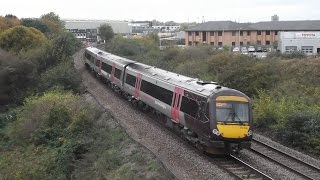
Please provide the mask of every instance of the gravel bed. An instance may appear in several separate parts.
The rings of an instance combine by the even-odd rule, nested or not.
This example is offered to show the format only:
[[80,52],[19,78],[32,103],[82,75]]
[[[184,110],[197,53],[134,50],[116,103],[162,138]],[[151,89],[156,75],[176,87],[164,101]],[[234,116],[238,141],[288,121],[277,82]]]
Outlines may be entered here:
[[184,142],[170,131],[157,123],[147,115],[135,109],[125,100],[121,98],[114,92],[99,81],[86,70],[81,59],[83,52],[82,50],[74,56],[75,60],[75,65],[82,75],[83,82],[86,87],[88,92],[92,94],[102,106],[110,111],[119,123],[133,139],[152,151],[158,159],[175,175],[177,179],[233,179],[233,177],[213,163],[209,161],[207,157],[200,154],[196,150],[186,143]]
[[282,180],[284,179],[288,180],[293,179],[291,180],[297,179],[301,179],[301,177],[295,174],[279,165],[276,164],[253,153],[248,150],[243,150],[240,156],[242,157],[239,159],[243,160],[252,166],[256,168],[260,171],[266,174],[274,179],[278,180]]
[[252,147],[254,149],[261,153],[270,157],[278,162],[279,162],[293,169],[314,179],[316,179],[320,176],[320,172],[304,164],[284,155],[280,152],[276,151],[262,145],[253,142]]
[[308,162],[308,163],[313,165],[317,167],[320,167],[320,161],[307,155],[303,154],[302,153],[284,146],[264,136],[260,135],[256,133],[254,134],[254,138],[263,142],[282,151],[283,152],[285,152],[294,156],[300,160]]

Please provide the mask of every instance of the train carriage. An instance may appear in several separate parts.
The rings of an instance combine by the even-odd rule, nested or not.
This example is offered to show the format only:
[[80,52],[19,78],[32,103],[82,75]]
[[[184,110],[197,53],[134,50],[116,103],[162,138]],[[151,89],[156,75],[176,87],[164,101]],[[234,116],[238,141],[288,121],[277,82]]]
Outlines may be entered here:
[[122,89],[123,85],[123,80],[125,69],[127,65],[135,62],[136,61],[129,60],[100,50],[95,48],[90,47],[86,49],[85,53],[85,57],[88,59],[84,61],[91,67],[91,68],[96,74],[104,80],[112,83],[116,87],[120,89]]
[[[166,117],[166,125],[176,130],[192,143],[200,149],[212,153],[226,153],[237,152],[243,148],[249,148],[251,144],[252,134],[252,116],[250,99],[244,94],[236,90],[221,86],[214,82],[204,82],[197,79],[184,76],[123,58],[99,50],[95,48],[87,48],[88,54],[92,53],[97,55],[98,63],[95,60],[96,68],[100,66],[101,74],[118,87],[118,89],[130,99],[130,101],[138,103],[145,107],[150,107],[164,115]],[[92,60],[87,59],[88,63],[92,64]],[[118,75],[114,72],[119,69]],[[113,81],[115,76],[118,81]],[[86,59],[89,56],[85,55]]]

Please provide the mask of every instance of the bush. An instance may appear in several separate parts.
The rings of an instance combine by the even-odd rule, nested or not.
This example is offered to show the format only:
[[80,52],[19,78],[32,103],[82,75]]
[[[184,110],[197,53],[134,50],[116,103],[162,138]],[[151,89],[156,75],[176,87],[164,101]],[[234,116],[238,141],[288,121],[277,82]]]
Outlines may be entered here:
[[304,52],[300,51],[295,51],[291,53],[272,52],[269,52],[267,55],[268,58],[273,58],[288,59],[301,59],[306,57],[306,54]]
[[32,92],[32,88],[36,83],[35,79],[36,75],[36,65],[28,60],[19,58],[7,52],[0,50],[0,104],[1,106],[0,111],[2,111],[5,105],[12,103],[18,104],[22,102],[24,98]]
[[92,126],[92,120],[96,118],[99,112],[89,105],[79,96],[75,95],[68,91],[56,90],[45,92],[42,96],[33,96],[26,99],[23,107],[17,113],[17,120],[6,126],[6,131],[0,132],[5,139],[0,139],[0,146],[5,142],[10,142],[5,146],[1,146],[0,167],[0,174],[4,174],[4,179],[69,179],[73,170],[72,164],[76,158],[80,158],[83,153],[87,151],[87,142],[83,141]]
[[36,29],[31,27],[17,26],[16,26],[5,31],[0,34],[0,47],[8,51],[11,51],[17,54],[21,51],[25,51],[33,48],[38,47],[46,43],[47,43],[47,39],[43,33]]
[[15,121],[17,117],[16,116],[16,111],[13,110],[5,113],[0,114],[0,129],[5,127],[8,123]]
[[320,155],[320,113],[313,113],[300,111],[292,114],[287,117],[283,127],[278,129],[277,130],[277,135],[280,140],[284,143],[291,146],[295,147],[299,147],[301,149]]
[[65,61],[50,69],[41,74],[41,75],[38,86],[41,92],[57,86],[61,87],[65,90],[71,90],[76,93],[84,92],[83,91],[83,89],[81,77],[80,73],[76,70],[71,61]]
[[59,134],[63,133],[63,137],[69,134],[78,134],[81,132],[86,132],[91,125],[90,119],[94,118],[96,114],[94,110],[82,100],[80,96],[74,95],[70,92],[66,92],[59,90],[53,90],[43,94],[42,96],[35,96],[27,98],[24,104],[24,106],[21,112],[17,114],[17,120],[14,124],[9,135],[16,143],[28,143],[32,142],[37,144],[45,138],[50,140],[57,141],[55,134]]
[[265,91],[259,91],[258,95],[254,99],[254,117],[257,124],[262,127],[271,127],[275,126],[280,127],[284,127],[287,119],[290,115],[296,112],[301,112],[305,111],[314,112],[320,112],[320,106],[317,104],[306,104],[302,97],[294,97],[286,96],[278,97],[271,94]]

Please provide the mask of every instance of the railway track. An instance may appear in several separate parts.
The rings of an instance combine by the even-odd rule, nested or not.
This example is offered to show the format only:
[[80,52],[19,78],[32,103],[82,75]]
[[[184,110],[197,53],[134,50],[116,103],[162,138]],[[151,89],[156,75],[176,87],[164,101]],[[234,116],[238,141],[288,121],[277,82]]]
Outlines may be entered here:
[[283,152],[267,144],[256,139],[253,139],[253,144],[250,150],[251,151],[263,157],[289,170],[290,171],[295,173],[305,179],[315,180],[319,180],[320,178],[320,168],[295,157],[285,152]]
[[273,178],[267,175],[250,165],[243,161],[237,157],[233,155],[228,155],[230,156],[222,157],[212,157],[212,160],[219,166],[226,171],[236,179],[240,179],[242,180],[246,179],[251,180],[273,180]]

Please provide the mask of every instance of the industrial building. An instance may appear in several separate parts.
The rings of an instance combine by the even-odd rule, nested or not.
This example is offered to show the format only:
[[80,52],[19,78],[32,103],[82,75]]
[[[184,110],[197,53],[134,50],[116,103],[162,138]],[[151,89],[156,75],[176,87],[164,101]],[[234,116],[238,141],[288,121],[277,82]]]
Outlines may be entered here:
[[107,24],[111,26],[114,32],[114,33],[128,35],[126,34],[131,34],[132,30],[131,26],[129,26],[128,22],[122,21],[102,20],[64,20],[65,22],[65,28],[71,32],[76,36],[76,38],[80,39],[84,41],[96,42],[101,40],[99,36],[97,35],[99,34],[98,29],[102,24]]
[[206,44],[216,46],[227,46],[232,47],[239,46],[237,47],[253,45],[270,47],[277,48],[278,43],[279,39],[279,32],[293,31],[297,32],[312,31],[320,31],[320,20],[293,21],[278,21],[278,18],[273,17],[273,21],[252,23],[240,23],[229,21],[212,21],[206,22],[190,28],[186,30],[185,37],[185,43],[190,46],[200,44]]
[[316,31],[310,32],[303,31],[301,32],[280,32],[279,37],[279,44],[278,49],[283,53],[290,53],[296,51],[301,51],[308,55],[312,55],[319,54],[320,52],[320,31]]

